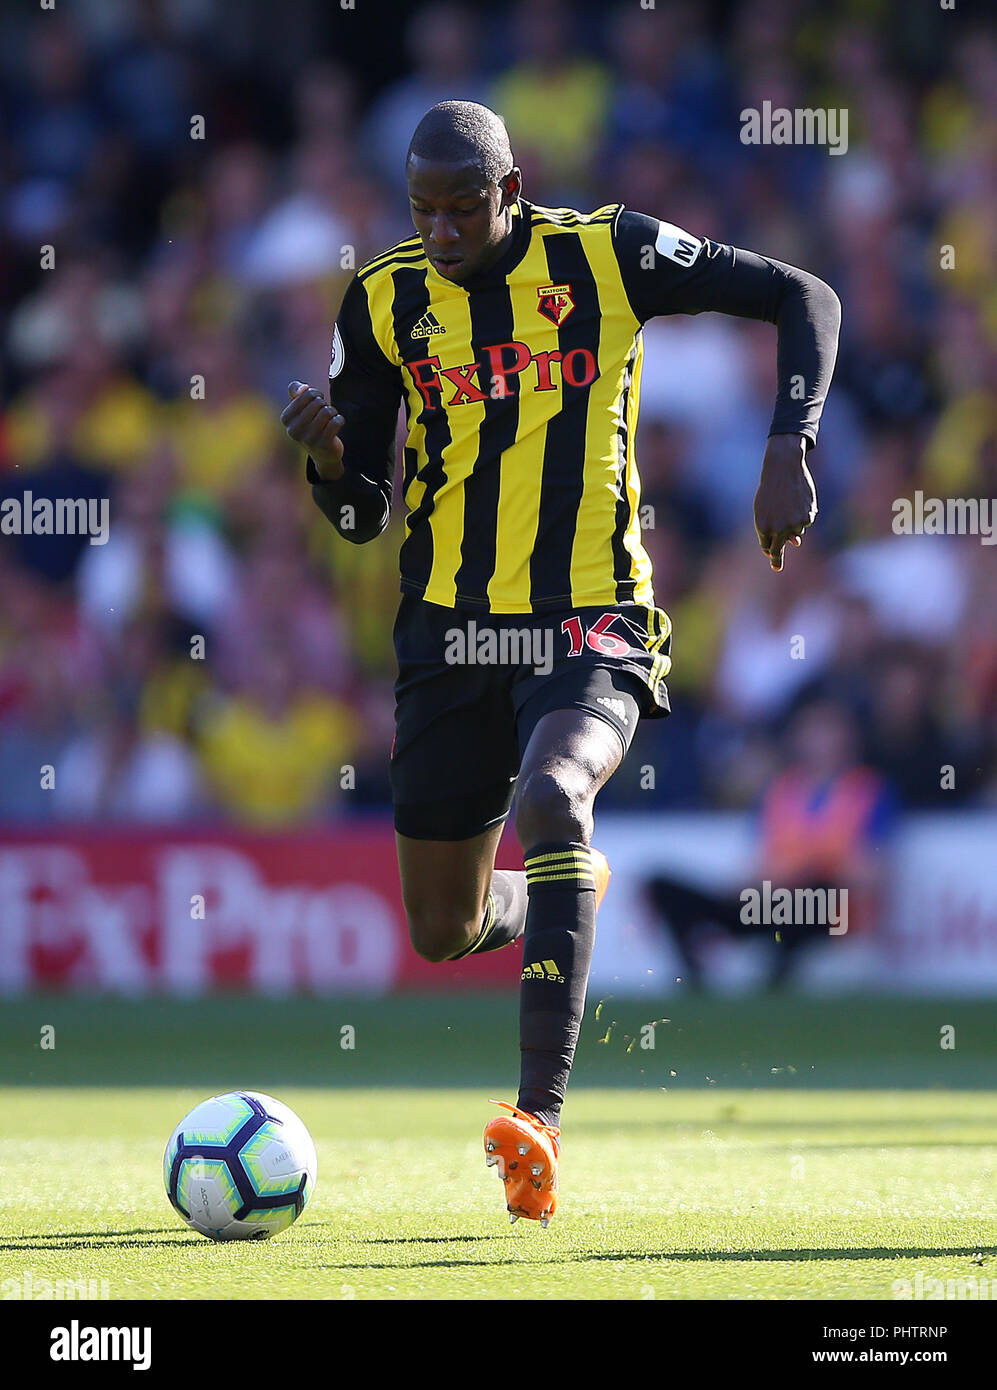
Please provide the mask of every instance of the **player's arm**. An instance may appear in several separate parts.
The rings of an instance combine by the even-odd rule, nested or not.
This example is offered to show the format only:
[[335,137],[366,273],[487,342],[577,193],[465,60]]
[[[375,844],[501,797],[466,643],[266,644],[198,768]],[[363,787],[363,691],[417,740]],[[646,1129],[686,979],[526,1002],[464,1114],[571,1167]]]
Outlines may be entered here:
[[306,479],[312,484],[313,499],[341,535],[357,544],[373,539],[385,529],[389,518],[396,456],[395,435],[402,384],[400,370],[389,361],[374,338],[366,292],[361,281],[354,279],[346,292],[334,331],[330,367],[330,401],[317,389],[296,381],[289,385],[290,402],[280,417],[290,437],[307,449]]
[[620,211],[614,230],[614,242],[628,299],[641,323],[656,315],[713,311],[770,322],[777,326],[777,396],[755,504],[755,522],[760,544],[775,570],[781,570],[785,544],[796,543],[817,515],[816,492],[806,460],[808,450],[814,445],[836,358],[841,309],[837,295],[826,283],[808,272],[754,253],[693,236],[670,224],[636,212]]

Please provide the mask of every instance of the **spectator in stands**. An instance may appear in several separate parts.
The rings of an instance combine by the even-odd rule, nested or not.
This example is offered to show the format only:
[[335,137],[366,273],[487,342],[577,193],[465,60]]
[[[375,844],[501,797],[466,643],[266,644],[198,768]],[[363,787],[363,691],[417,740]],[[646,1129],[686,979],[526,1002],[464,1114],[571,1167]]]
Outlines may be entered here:
[[[708,983],[701,937],[703,929],[719,929],[733,939],[762,938],[770,942],[770,984],[781,984],[789,977],[799,949],[828,935],[830,925],[853,933],[875,930],[881,912],[887,838],[893,819],[893,798],[883,778],[858,761],[858,732],[852,716],[841,706],[821,701],[801,708],[788,731],[789,765],[773,779],[762,800],[758,830],[757,875],[747,886],[721,891],[704,890],[679,877],[657,875],[647,885],[648,898],[683,959],[686,978],[695,984]],[[812,890],[827,896],[825,917],[815,911],[809,922],[794,904],[791,922],[759,920],[750,912],[745,890],[755,889],[763,898],[766,881],[771,889]],[[837,920],[842,890],[846,891],[845,917]]]
[[576,44],[574,16],[563,0],[520,0],[511,16],[514,62],[495,82],[487,103],[503,116],[528,186],[550,189],[555,204],[585,206],[592,186],[593,164],[604,137],[612,88],[610,73],[602,62],[582,52]]
[[236,823],[262,828],[299,824],[332,808],[355,780],[355,754],[360,742],[359,720],[347,704],[303,686],[286,648],[272,647],[252,672],[251,685],[233,696],[218,694],[205,705],[198,734],[198,752],[203,772],[219,809]]
[[[467,6],[445,0],[437,0],[413,10],[406,31],[406,44],[411,64],[411,73],[386,88],[373,103],[364,125],[364,143],[368,154],[385,185],[392,189],[395,202],[401,197],[398,190],[412,132],[426,111],[443,99],[486,101],[486,86],[480,72],[478,53],[480,30]],[[407,211],[407,200],[402,200],[402,209]]]

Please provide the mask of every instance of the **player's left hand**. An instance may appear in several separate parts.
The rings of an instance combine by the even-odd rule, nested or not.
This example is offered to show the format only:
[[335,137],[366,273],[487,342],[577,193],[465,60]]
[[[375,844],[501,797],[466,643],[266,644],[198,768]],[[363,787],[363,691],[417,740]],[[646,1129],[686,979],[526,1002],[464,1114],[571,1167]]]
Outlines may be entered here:
[[761,549],[769,559],[773,571],[782,571],[783,555],[786,544],[801,545],[803,533],[815,520],[818,508],[814,481],[806,462],[806,441],[803,436],[787,434],[770,436],[763,463],[760,481],[754,500],[754,521]]

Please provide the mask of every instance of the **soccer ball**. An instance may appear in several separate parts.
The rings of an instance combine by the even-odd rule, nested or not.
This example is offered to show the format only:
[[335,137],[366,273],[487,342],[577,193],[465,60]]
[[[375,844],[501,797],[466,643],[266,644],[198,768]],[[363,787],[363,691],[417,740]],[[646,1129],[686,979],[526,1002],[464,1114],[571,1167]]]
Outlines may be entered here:
[[248,1091],[226,1093],[204,1101],[187,1114],[171,1135],[164,1154],[163,1175],[169,1201],[186,1222],[202,1234],[217,1241],[269,1238],[290,1226],[301,1213],[315,1186],[317,1161],[313,1141],[300,1119],[285,1105],[266,1094]]

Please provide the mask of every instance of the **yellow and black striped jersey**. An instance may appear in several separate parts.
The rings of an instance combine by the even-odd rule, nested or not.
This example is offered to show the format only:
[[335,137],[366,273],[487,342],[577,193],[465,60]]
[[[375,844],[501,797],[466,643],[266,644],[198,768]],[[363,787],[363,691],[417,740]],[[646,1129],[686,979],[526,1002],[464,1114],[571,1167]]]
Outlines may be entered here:
[[802,433],[813,443],[833,365],[838,323],[836,297],[822,282],[789,266],[687,234],[675,226],[610,204],[589,214],[518,201],[508,247],[493,268],[458,284],[438,274],[415,235],[369,261],[346,291],[333,336],[329,394],[343,416],[344,477],[324,484],[308,463],[316,501],[344,537],[361,543],[380,533],[388,520],[396,463],[395,436],[399,402],[404,404],[407,431],[401,472],[407,531],[400,553],[401,587],[436,604],[510,614],[606,604],[653,603],[651,564],[642,543],[639,513],[640,483],[634,449],[642,358],[641,324],[654,314],[722,311],[779,323],[779,391],[771,433]]

